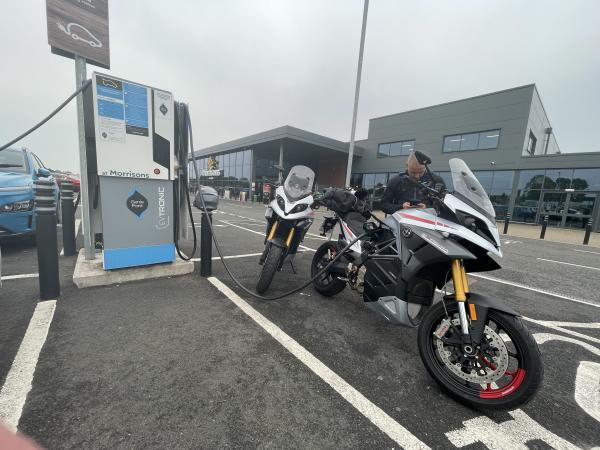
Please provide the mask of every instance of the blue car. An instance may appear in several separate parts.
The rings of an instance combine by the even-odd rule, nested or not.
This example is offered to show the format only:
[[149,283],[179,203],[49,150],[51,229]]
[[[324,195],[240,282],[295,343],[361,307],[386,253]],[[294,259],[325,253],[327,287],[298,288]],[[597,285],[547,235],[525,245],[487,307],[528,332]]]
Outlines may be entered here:
[[57,213],[59,213],[60,204],[59,199],[59,192],[55,179],[49,169],[47,169],[36,155],[27,149],[19,149],[9,148],[0,152],[0,238],[12,236],[30,236],[35,234],[36,229],[34,209],[34,199],[33,182],[40,178],[47,179],[55,183],[55,195],[57,203]]

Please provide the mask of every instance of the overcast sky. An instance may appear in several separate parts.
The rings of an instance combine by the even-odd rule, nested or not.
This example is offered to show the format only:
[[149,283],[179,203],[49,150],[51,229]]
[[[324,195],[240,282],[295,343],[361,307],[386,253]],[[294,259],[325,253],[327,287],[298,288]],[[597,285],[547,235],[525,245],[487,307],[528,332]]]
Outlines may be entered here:
[[[349,141],[363,0],[235,0],[176,0],[164,1],[109,0],[111,74],[174,92],[176,100],[189,102],[197,149],[287,124],[345,141]],[[536,83],[562,152],[600,151],[600,0],[447,1],[370,0],[357,131],[357,139],[366,138],[370,118],[532,83]],[[0,145],[23,132],[63,101],[75,88],[73,60],[49,53],[44,0],[11,1],[0,17]],[[50,167],[78,171],[76,111],[74,102],[38,131],[19,143],[30,148]],[[88,65],[88,75],[97,68]]]

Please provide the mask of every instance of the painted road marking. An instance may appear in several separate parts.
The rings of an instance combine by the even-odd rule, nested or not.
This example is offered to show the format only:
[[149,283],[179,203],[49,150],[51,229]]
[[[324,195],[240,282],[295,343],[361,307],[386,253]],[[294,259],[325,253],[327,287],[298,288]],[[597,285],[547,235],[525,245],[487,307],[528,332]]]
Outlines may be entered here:
[[574,397],[577,404],[589,415],[600,423],[600,364],[589,361],[581,361],[577,370],[575,385],[575,392]]
[[[251,233],[253,233],[259,235],[263,237],[265,236],[265,232],[260,232],[246,228],[239,226],[227,221],[222,220],[218,220],[221,222],[231,226],[245,230]],[[307,247],[303,245],[299,245],[299,249],[300,248],[310,251],[316,251],[316,249],[314,249]]]
[[220,291],[226,296],[239,308],[252,319],[287,350],[330,386],[356,409],[399,445],[406,449],[428,449],[429,447],[392,418],[324,364],[317,358],[277,326],[253,308],[245,301],[218,279],[210,276],[208,280]]
[[582,250],[574,249],[574,251],[579,252],[595,254],[600,255],[600,252],[596,252],[592,251]]
[[1,277],[2,281],[19,279],[32,278],[36,278],[40,275],[37,273],[30,273],[28,274],[23,274],[13,275],[3,276]]
[[527,442],[538,440],[543,441],[557,450],[575,450],[579,448],[543,427],[521,410],[517,409],[509,412],[513,419],[498,424],[486,416],[480,416],[463,422],[463,428],[446,433],[446,437],[457,447],[460,448],[480,442],[492,449],[509,449],[528,450]]
[[484,275],[478,274],[469,273],[469,276],[503,284],[535,292],[540,293],[558,298],[583,304],[595,307],[600,308],[600,304],[587,301],[551,292],[546,290],[535,288],[518,283]]
[[600,272],[600,268],[591,266],[581,265],[565,262],[548,259],[537,257],[539,258],[535,258],[538,260],[556,263],[566,265],[595,270],[599,270]]
[[56,299],[38,303],[36,307],[18,351],[0,393],[0,421],[4,422],[11,430],[16,431],[25,403],[27,395],[31,389],[34,374],[40,352],[45,342],[56,306]]

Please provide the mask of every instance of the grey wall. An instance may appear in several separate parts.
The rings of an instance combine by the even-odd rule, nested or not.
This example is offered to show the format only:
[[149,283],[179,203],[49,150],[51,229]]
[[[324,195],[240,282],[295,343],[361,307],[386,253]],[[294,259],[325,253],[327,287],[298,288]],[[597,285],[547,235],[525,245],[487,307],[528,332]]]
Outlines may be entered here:
[[[360,146],[365,149],[365,154],[357,161],[353,172],[378,172],[398,170],[405,166],[406,157],[377,157],[377,144],[402,140],[415,139],[415,149],[423,151],[433,158],[433,170],[447,170],[449,159],[455,157],[464,158],[474,170],[492,169],[490,162],[495,161],[494,169],[514,168],[516,159],[521,158],[534,90],[534,84],[522,87],[431,107],[370,120],[368,139],[360,142]],[[498,149],[447,153],[442,152],[443,136],[488,130],[497,128],[501,129]]]
[[542,103],[537,89],[534,89],[529,117],[527,125],[527,129],[524,138],[523,149],[522,156],[530,156],[527,151],[527,147],[529,140],[529,133],[532,132],[537,139],[537,143],[534,154],[539,155],[548,154],[548,155],[561,153],[554,134],[546,135],[546,129],[551,127],[550,123]]

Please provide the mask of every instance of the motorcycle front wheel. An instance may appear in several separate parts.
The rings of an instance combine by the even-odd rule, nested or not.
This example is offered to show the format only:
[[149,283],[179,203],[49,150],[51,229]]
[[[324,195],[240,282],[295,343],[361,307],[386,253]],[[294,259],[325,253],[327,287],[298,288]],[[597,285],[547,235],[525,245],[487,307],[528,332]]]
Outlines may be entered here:
[[261,273],[256,288],[257,293],[262,294],[266,292],[269,287],[280,264],[284,249],[276,245],[270,244],[266,244],[270,246],[266,259],[262,267]]
[[[540,352],[535,340],[519,318],[493,309],[489,310],[483,337],[481,341],[469,355],[458,342],[461,331],[457,303],[453,301],[446,301],[446,311],[442,302],[435,304],[427,311],[418,331],[418,347],[421,358],[429,373],[439,385],[442,390],[455,399],[471,407],[486,409],[512,409],[531,400],[541,385],[544,371]],[[450,325],[448,330],[440,339],[436,335],[444,325]]]

